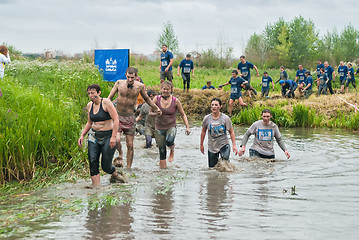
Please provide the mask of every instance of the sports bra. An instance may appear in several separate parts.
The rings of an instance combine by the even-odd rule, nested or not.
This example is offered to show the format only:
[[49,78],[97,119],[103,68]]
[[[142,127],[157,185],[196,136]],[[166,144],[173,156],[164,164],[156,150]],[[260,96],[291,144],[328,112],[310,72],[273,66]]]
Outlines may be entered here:
[[102,100],[103,100],[101,97],[101,101],[99,110],[97,114],[94,114],[93,111],[93,104],[92,104],[90,112],[90,120],[94,122],[97,122],[104,121],[112,119],[109,113],[104,111],[102,105]]

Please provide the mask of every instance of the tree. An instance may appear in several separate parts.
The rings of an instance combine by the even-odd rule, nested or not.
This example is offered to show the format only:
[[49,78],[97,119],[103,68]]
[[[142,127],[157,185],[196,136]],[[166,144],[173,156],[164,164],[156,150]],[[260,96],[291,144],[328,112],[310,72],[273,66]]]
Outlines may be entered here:
[[279,56],[279,58],[281,65],[289,66],[290,64],[290,54],[289,56],[290,50],[293,44],[289,41],[289,30],[287,26],[288,25],[283,25],[280,33],[278,36],[278,40],[279,44],[275,46],[275,49]]
[[169,51],[170,51],[175,54],[179,52],[179,43],[176,35],[175,34],[172,23],[169,20],[168,22],[163,24],[163,28],[161,33],[158,35],[156,45],[156,49],[160,51],[161,51],[162,47],[162,43],[163,44],[167,45]]

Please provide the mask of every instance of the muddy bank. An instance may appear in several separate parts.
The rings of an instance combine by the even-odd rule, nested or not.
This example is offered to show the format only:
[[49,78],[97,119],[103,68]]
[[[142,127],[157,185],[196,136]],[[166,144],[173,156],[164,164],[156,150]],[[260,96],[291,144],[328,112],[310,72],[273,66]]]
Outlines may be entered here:
[[[259,95],[250,97],[248,96],[243,96],[243,101],[249,105],[245,110],[271,108],[281,109],[291,115],[293,110],[293,107],[299,104],[310,109],[317,114],[325,116],[327,121],[337,118],[339,113],[342,115],[354,114],[354,108],[339,98],[341,98],[350,103],[355,104],[359,102],[359,95],[357,92],[353,93],[345,94],[318,96],[315,93],[308,99],[301,98],[297,93],[295,99],[285,99],[278,92],[270,93],[270,98],[265,98],[261,99]],[[187,115],[191,118],[196,120],[200,120],[207,114],[211,112],[210,107],[210,102],[212,98],[216,97],[222,100],[223,106],[221,111],[228,114],[228,104],[230,92],[221,90],[205,90],[191,89],[188,93],[183,91],[182,89],[175,88],[173,96],[179,98]],[[233,111],[234,115],[239,114],[243,108],[239,105],[237,100],[234,105],[234,109]],[[157,92],[159,92],[159,88],[151,88]]]

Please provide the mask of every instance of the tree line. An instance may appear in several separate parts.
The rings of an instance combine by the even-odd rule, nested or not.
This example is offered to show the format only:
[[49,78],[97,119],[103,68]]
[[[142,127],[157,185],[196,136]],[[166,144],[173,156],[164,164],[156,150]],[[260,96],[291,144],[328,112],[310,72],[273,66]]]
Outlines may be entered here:
[[262,33],[253,33],[248,40],[245,50],[245,54],[251,62],[262,67],[269,68],[277,68],[282,65],[291,68],[296,68],[298,64],[303,64],[306,68],[310,67],[315,68],[317,59],[326,60],[332,65],[338,65],[341,60],[348,62],[352,62],[359,59],[359,31],[349,24],[343,28],[340,32],[335,29],[331,32],[329,31],[321,37],[313,21],[300,16],[287,23],[282,17],[277,21],[273,23],[268,23]]

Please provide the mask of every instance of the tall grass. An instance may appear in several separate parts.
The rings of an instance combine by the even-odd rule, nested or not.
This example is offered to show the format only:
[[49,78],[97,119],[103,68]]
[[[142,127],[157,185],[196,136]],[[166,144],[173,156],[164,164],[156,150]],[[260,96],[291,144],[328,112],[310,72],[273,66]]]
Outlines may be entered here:
[[0,165],[2,169],[0,173],[0,184],[13,179],[22,180],[30,180],[38,169],[44,171],[58,167],[63,170],[64,166],[71,167],[76,164],[75,157],[79,161],[81,155],[77,147],[77,141],[82,124],[86,121],[86,113],[84,109],[88,100],[86,92],[87,84],[98,83],[102,86],[107,97],[109,87],[107,83],[104,83],[96,68],[90,65],[79,62],[68,62],[14,61],[6,70],[7,76],[0,83],[2,94],[0,98]]

